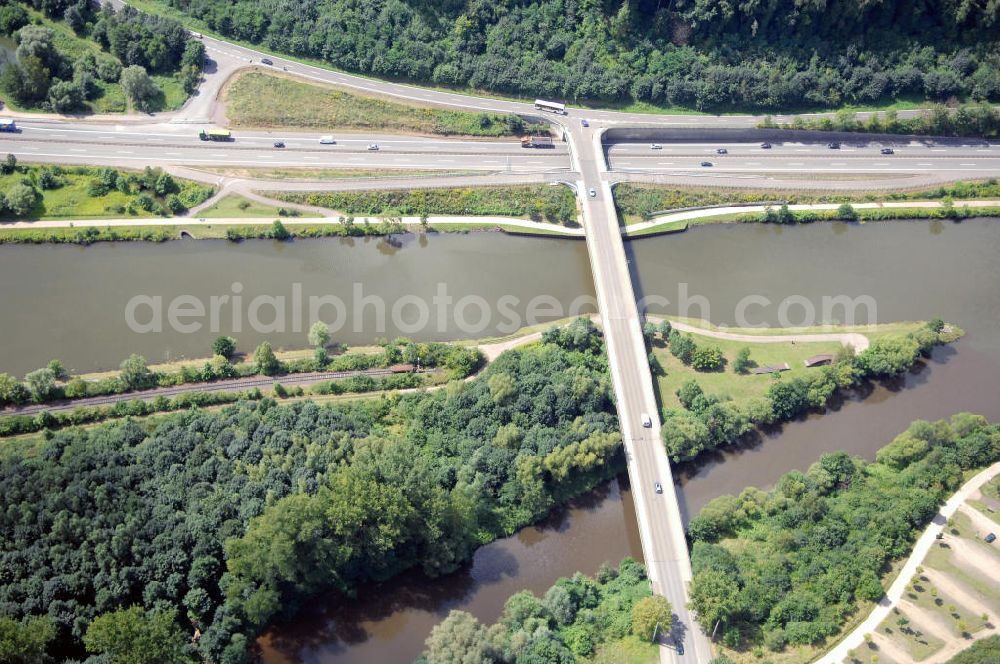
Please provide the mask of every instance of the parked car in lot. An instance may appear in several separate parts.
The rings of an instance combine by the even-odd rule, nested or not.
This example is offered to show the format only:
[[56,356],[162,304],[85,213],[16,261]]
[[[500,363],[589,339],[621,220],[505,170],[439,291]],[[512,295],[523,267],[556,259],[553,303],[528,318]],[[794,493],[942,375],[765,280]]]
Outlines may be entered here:
[[767,142],[765,142],[760,144],[760,148],[763,149],[771,149],[772,145]]
[[380,149],[379,148],[378,144],[373,143],[368,145],[367,148],[368,151],[377,151]]
[[724,155],[728,154],[728,150],[725,148],[719,148],[716,150],[716,154],[720,155]]
[[894,154],[894,150],[891,148],[882,148],[880,152],[884,155],[890,155]]
[[661,494],[663,493],[663,489],[661,484],[659,481],[655,481],[654,484],[654,488],[656,492],[656,493]]
[[284,148],[286,144],[282,141],[276,141],[272,144],[274,148]]
[[650,145],[650,149],[654,150],[658,150],[662,149],[662,145],[655,143],[654,143]]
[[993,543],[996,539],[996,535],[994,533],[990,533],[985,536],[984,541],[989,544]]
[[265,58],[261,59],[262,64],[270,66],[273,65],[273,61],[269,59]]
[[713,163],[708,161],[704,161],[700,163],[702,167],[712,167],[713,165]]

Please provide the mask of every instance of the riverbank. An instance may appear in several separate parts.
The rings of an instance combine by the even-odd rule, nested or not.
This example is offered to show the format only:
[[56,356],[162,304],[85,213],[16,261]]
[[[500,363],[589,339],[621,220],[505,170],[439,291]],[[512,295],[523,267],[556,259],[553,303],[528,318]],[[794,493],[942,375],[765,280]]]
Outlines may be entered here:
[[923,219],[957,220],[974,216],[995,218],[1000,216],[1000,200],[960,200],[956,201],[918,201],[898,202],[894,201],[847,203],[827,203],[784,205],[747,205],[714,207],[662,215],[647,221],[637,222],[624,227],[623,232],[628,238],[680,232],[697,225],[727,223],[806,223],[816,221],[869,221]]

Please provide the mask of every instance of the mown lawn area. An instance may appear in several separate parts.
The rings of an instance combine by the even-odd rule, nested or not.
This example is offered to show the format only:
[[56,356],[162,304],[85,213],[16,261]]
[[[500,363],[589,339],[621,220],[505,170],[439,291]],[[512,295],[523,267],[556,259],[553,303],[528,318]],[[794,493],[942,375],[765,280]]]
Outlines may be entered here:
[[222,92],[227,115],[232,126],[321,128],[332,130],[376,130],[425,134],[478,136],[491,137],[518,135],[530,131],[548,131],[548,125],[531,124],[512,114],[476,113],[406,105],[376,97],[359,95],[331,86],[303,82],[288,76],[257,70],[252,70],[235,76]]
[[[198,218],[238,218],[245,217],[250,218],[265,217],[276,219],[281,215],[278,207],[259,203],[234,194],[226,196],[210,207],[197,214]],[[318,217],[319,215],[305,212],[294,215],[305,217]]]
[[659,660],[659,646],[641,640],[633,634],[622,639],[600,644],[597,649],[592,660],[593,664],[652,664]]
[[782,379],[803,375],[819,369],[804,367],[804,360],[813,355],[838,352],[842,346],[837,342],[782,343],[750,343],[717,339],[694,333],[693,338],[698,345],[715,346],[722,350],[727,362],[722,371],[703,372],[686,365],[671,354],[662,339],[658,338],[653,345],[653,352],[666,374],[655,376],[662,408],[682,408],[675,392],[688,380],[695,379],[707,394],[729,395],[738,404],[756,396],[763,396],[776,378],[772,375],[737,374],[731,366],[740,348],[751,347],[751,358],[759,367],[787,362],[792,369],[781,373]]

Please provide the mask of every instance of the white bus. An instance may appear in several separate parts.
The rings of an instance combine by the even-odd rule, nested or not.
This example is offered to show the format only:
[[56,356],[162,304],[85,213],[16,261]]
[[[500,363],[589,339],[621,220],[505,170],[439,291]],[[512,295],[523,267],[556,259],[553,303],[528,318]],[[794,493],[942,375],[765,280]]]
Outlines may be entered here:
[[533,106],[538,110],[549,111],[557,114],[566,115],[565,105],[561,103],[536,99]]

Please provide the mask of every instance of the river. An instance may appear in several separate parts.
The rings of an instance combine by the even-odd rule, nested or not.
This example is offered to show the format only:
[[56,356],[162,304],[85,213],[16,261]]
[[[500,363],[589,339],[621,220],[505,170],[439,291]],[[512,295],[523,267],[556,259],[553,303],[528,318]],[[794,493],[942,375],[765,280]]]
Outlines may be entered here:
[[[970,219],[963,222],[883,222],[858,225],[831,223],[800,226],[704,226],[685,233],[631,242],[627,247],[639,295],[666,297],[671,304],[649,307],[653,313],[683,314],[679,284],[687,284],[687,300],[702,295],[711,307],[686,313],[733,325],[739,300],[755,294],[771,302],[751,308],[753,322],[777,323],[781,301],[798,297],[788,314],[798,323],[806,302],[821,312],[823,296],[871,297],[881,322],[941,317],[965,328],[967,336],[899,380],[850,397],[825,414],[791,422],[741,450],[727,451],[677,470],[683,512],[689,516],[714,497],[751,485],[768,486],[789,469],[805,469],[824,452],[840,449],[868,457],[916,418],[940,418],[965,409],[1000,418],[1000,223]],[[101,245],[90,247],[0,247],[0,278],[20,286],[0,291],[4,315],[0,330],[6,337],[0,368],[21,373],[49,360],[46,348],[66,349],[62,358],[72,367],[111,367],[127,352],[143,352],[157,360],[161,344],[169,347],[165,357],[204,353],[213,334],[136,334],[123,325],[123,304],[136,293],[195,294],[201,297],[230,292],[233,280],[244,284],[243,296],[286,292],[290,283],[302,282],[304,292],[347,295],[355,282],[389,301],[407,294],[429,295],[442,282],[457,299],[478,293],[489,299],[509,294],[519,298],[522,314],[533,295],[549,294],[566,308],[575,297],[592,295],[585,248],[580,242],[474,234],[406,239],[396,246],[377,241],[322,240],[279,244],[261,241],[238,245],[209,241],[155,245]],[[541,593],[562,575],[595,572],[601,563],[640,553],[634,517],[623,479],[608,483],[543,523],[486,546],[459,572],[433,581],[408,573],[385,587],[365,587],[356,601],[321,597],[287,624],[275,626],[261,641],[265,662],[409,662],[419,653],[430,628],[452,609],[468,610],[486,622],[496,619],[507,596],[525,588]],[[302,333],[285,332],[281,343],[301,345]],[[264,336],[240,333],[241,347],[248,348]],[[367,340],[344,331],[337,338],[356,343]],[[443,337],[470,337],[452,327]]]

